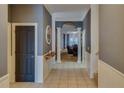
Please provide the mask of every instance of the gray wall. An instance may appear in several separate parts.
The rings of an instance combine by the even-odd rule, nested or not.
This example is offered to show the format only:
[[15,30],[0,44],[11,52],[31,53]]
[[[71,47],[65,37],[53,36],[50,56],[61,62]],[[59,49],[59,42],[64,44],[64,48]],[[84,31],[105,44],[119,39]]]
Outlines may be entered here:
[[42,45],[43,39],[43,5],[29,5],[31,4],[26,5],[22,5],[16,4],[18,5],[10,5],[11,14],[11,18],[8,18],[12,21],[11,22],[15,23],[13,22],[17,23],[32,22],[33,23],[34,22],[38,23],[38,55],[42,55],[43,51],[43,43]]
[[86,42],[85,40],[86,44],[86,50],[89,54],[91,51],[91,10],[89,10],[83,21],[83,29],[87,30],[86,31],[86,35],[85,33],[86,40],[85,38]]
[[99,19],[100,31],[100,37],[99,35],[100,39],[99,42],[100,52],[99,50],[100,54],[100,59],[104,61],[108,64],[112,66],[116,69],[122,72],[123,74],[124,72],[124,5],[100,5],[99,13],[100,15]]
[[8,12],[7,8],[8,10],[7,5],[0,5],[0,77],[1,77],[7,74],[7,37],[8,23]]
[[[45,33],[45,29],[46,23],[47,25],[50,21],[51,22],[50,16],[49,14],[42,4],[36,4],[32,5],[34,4],[29,5],[31,4],[23,5],[18,4],[14,5],[9,5],[10,10],[9,8],[10,12],[11,11],[9,15],[11,15],[11,18],[8,19],[12,22],[18,23],[25,22],[34,22],[38,23],[38,55],[42,55],[47,51],[51,48],[50,47],[46,47],[46,44],[44,43],[45,41],[45,37],[44,39]],[[46,48],[44,49],[45,46]]]
[[[52,21],[51,16],[45,7],[43,7],[43,35],[44,33],[43,37],[43,41],[44,39],[43,44],[43,54],[47,53],[49,50],[52,50],[52,42],[49,46],[46,42],[46,29],[47,25],[50,25],[52,28]],[[51,35],[51,39],[52,41],[52,37]]]

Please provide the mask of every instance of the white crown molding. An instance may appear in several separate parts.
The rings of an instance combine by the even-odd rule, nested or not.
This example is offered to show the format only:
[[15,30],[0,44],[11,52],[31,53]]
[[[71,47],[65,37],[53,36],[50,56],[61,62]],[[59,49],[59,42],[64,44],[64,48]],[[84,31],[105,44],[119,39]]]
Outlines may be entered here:
[[83,15],[81,19],[83,21],[86,15],[90,9],[90,8],[86,10]]

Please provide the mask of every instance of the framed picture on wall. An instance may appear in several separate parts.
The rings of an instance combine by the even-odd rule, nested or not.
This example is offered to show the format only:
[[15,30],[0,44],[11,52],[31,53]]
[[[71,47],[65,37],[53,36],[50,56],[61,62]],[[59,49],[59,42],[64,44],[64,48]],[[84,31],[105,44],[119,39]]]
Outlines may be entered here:
[[46,42],[49,46],[51,43],[52,33],[52,29],[50,25],[47,25],[46,28]]

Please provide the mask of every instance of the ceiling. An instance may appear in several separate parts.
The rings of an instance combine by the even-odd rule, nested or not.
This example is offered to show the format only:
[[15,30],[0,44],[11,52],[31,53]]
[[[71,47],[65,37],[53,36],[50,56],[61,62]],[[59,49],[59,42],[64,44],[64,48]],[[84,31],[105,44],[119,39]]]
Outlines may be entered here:
[[51,14],[61,12],[82,12],[87,10],[88,8],[89,10],[90,5],[88,4],[45,4],[45,6]]
[[55,17],[57,19],[55,20],[62,21],[81,21],[84,17],[87,11],[89,10],[90,6],[89,4],[45,4],[45,6],[51,15]]

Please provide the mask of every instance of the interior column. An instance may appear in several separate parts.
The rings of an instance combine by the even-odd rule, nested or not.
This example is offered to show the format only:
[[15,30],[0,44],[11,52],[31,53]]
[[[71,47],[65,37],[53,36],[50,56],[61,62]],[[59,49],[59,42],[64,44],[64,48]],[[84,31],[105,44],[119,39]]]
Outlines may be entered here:
[[78,41],[78,61],[76,62],[81,63],[81,28],[79,27],[77,28],[78,34],[78,38],[79,36]]
[[57,27],[57,63],[61,63],[61,28],[59,27]]

